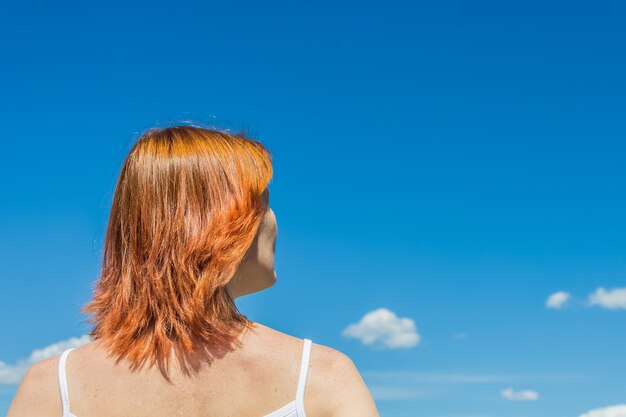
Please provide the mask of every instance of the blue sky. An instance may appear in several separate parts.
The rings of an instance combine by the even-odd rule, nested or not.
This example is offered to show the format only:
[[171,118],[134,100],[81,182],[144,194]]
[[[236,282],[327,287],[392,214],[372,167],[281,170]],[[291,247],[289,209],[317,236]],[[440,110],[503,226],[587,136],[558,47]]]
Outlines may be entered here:
[[[105,228],[116,176],[129,147],[144,129],[190,120],[231,130],[245,129],[273,152],[275,173],[270,187],[279,230],[276,251],[277,286],[239,300],[239,307],[250,318],[287,333],[339,349],[352,357],[371,389],[383,417],[606,417],[612,405],[626,415],[626,297],[620,289],[626,288],[626,145],[626,77],[624,6],[622,2],[342,2],[304,3],[288,2],[152,3],[5,3],[0,6],[0,113],[2,146],[0,224],[0,411],[6,411],[16,388],[15,379],[34,359],[72,343],[89,329],[79,311],[97,277]],[[562,290],[570,296],[560,308],[546,308],[547,297]]]

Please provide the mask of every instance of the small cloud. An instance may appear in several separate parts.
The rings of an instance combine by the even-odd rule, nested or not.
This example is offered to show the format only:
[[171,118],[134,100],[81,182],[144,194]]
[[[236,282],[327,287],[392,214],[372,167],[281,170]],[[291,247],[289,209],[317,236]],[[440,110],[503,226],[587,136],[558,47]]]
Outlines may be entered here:
[[607,291],[604,287],[598,287],[595,292],[589,295],[589,306],[597,305],[604,308],[609,309],[626,309],[626,288],[616,288]]
[[490,374],[454,373],[435,371],[364,371],[363,374],[365,378],[373,383],[383,384],[401,383],[406,385],[415,384],[425,384],[429,386],[437,384],[474,384],[493,383],[508,382],[520,379],[520,377],[512,375]]
[[428,398],[432,395],[429,390],[414,388],[416,387],[388,386],[371,386],[369,389],[372,395],[375,400],[412,400]]
[[569,299],[570,298],[570,294],[561,290],[550,295],[547,299],[545,304],[547,308],[552,309],[558,309],[563,308]]
[[385,308],[379,308],[364,315],[358,323],[350,325],[341,332],[344,337],[359,339],[364,345],[371,346],[375,348],[388,348],[392,349],[401,348],[408,348],[416,346],[420,340],[420,336],[417,331],[415,321],[408,318],[400,318],[393,312]]
[[409,385],[412,384],[426,384],[429,386],[436,384],[496,384],[500,385],[504,384],[533,382],[540,381],[565,382],[572,382],[589,381],[588,377],[580,373],[522,373],[518,374],[466,373],[456,373],[444,371],[436,371],[388,370],[386,371],[363,371],[363,376],[369,382],[376,385],[401,384]]
[[27,359],[18,359],[15,364],[10,364],[0,361],[0,385],[18,385],[21,381],[24,375],[29,368],[36,363],[48,358],[59,355],[65,350],[72,347],[78,347],[90,342],[91,338],[86,333],[80,337],[73,337],[69,339],[55,343],[41,349],[34,350]]
[[454,333],[452,336],[453,339],[458,340],[463,340],[467,339],[468,336],[467,333],[463,332],[457,332],[459,333]]
[[519,401],[530,401],[539,399],[539,394],[535,391],[529,390],[515,391],[511,388],[508,388],[501,391],[501,396],[506,399],[510,400]]
[[618,405],[610,406],[603,408],[595,409],[581,415],[580,417],[626,417],[626,404],[621,404],[623,405]]

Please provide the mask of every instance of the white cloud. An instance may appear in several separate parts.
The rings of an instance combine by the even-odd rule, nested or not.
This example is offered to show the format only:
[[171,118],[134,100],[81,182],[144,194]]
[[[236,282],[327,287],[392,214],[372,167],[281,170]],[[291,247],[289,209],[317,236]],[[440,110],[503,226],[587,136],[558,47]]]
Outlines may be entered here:
[[[517,385],[529,385],[536,384],[540,381],[557,382],[570,382],[589,381],[589,376],[579,373],[531,373],[509,374],[454,373],[434,370],[426,371],[418,371],[404,370],[388,371],[363,371],[362,375],[373,396],[377,400],[406,401],[418,401],[435,398],[447,401],[465,401],[478,389],[491,392],[496,392],[504,385],[512,386]],[[502,397],[512,400],[539,400],[539,394],[534,391],[515,391],[511,388],[501,392]],[[485,388],[477,388],[481,386]]]
[[589,306],[598,305],[604,308],[609,309],[626,309],[626,288],[616,288],[607,291],[604,287],[598,287],[595,292],[589,295]]
[[372,395],[375,400],[409,400],[424,399],[432,396],[431,392],[428,390],[412,387],[394,386],[378,386],[374,385],[368,387]]
[[529,390],[515,391],[511,388],[507,388],[502,390],[500,394],[504,398],[509,400],[520,401],[528,401],[535,400],[539,399],[539,394],[535,391]]
[[561,290],[550,295],[547,299],[545,304],[547,308],[552,309],[558,309],[563,308],[569,299],[570,298],[570,294]]
[[467,384],[516,383],[542,381],[565,382],[575,382],[588,381],[588,377],[580,373],[536,373],[502,374],[456,373],[437,371],[415,371],[400,370],[396,371],[363,371],[362,374],[367,380],[377,384],[401,383],[407,385],[416,383],[419,384]]
[[581,415],[580,417],[626,417],[626,404],[621,404],[623,405],[618,405],[610,406],[603,408],[595,409]]
[[430,385],[437,384],[461,384],[490,383],[507,381],[508,382],[515,380],[515,376],[492,374],[479,374],[453,373],[434,371],[364,371],[363,374],[366,379],[380,384],[401,383],[406,385],[415,384],[426,384]]
[[78,347],[91,342],[89,335],[85,334],[80,337],[74,337],[33,351],[28,358],[22,359],[18,359],[15,364],[10,364],[0,361],[0,385],[18,385],[21,381],[24,375],[29,368],[36,363],[48,358],[59,355],[65,350],[71,347]]
[[463,340],[467,339],[468,336],[467,333],[461,332],[457,332],[459,333],[454,333],[452,336],[453,339],[458,340]]
[[364,345],[371,346],[375,348],[388,348],[392,349],[401,348],[408,348],[416,346],[420,340],[420,336],[417,331],[415,321],[409,318],[400,318],[393,312],[385,308],[379,308],[364,315],[358,323],[350,325],[342,331],[342,335],[346,337],[359,339]]

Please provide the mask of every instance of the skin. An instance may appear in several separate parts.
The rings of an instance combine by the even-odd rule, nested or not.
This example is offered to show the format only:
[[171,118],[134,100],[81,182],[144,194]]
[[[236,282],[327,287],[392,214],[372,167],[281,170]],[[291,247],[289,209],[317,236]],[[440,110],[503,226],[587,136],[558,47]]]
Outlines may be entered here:
[[[110,417],[115,416],[152,417],[262,417],[294,400],[295,396],[303,344],[301,339],[279,332],[259,323],[254,323],[253,328],[240,334],[241,347],[202,367],[191,376],[177,370],[177,360],[173,357],[169,383],[164,379],[157,368],[148,368],[132,373],[123,361],[116,365],[96,340],[72,351],[66,363],[71,412],[79,417]],[[358,370],[350,358],[341,352],[313,342],[304,400],[307,417],[380,417],[375,404]],[[271,207],[266,213],[255,238],[229,286],[229,291],[234,298],[269,288],[275,284],[274,253],[277,231],[276,217]],[[24,376],[11,405],[7,417],[61,416],[62,412],[57,375],[59,355],[34,364]]]
[[275,214],[271,207],[266,212],[252,243],[233,278],[228,285],[229,292],[233,298],[236,298],[263,290],[272,286],[276,283],[277,277],[274,268],[274,256],[277,233],[277,224]]

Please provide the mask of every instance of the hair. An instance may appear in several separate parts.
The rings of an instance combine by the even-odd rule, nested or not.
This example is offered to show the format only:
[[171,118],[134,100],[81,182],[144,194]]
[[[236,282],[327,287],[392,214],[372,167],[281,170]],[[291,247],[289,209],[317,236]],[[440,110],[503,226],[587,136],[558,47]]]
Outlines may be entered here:
[[92,299],[82,307],[82,313],[94,315],[88,321],[95,324],[89,335],[101,341],[104,347],[119,360],[126,358],[134,370],[148,361],[150,365],[168,363],[172,347],[189,354],[204,346],[222,347],[237,344],[238,335],[252,324],[237,308],[227,288],[255,235],[269,204],[265,194],[273,172],[270,151],[259,142],[246,137],[245,133],[232,134],[193,126],[174,126],[146,130],[132,147],[121,168],[114,193],[105,238],[101,274],[95,284]]

